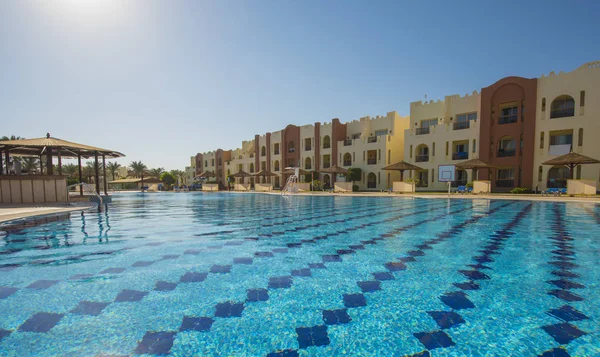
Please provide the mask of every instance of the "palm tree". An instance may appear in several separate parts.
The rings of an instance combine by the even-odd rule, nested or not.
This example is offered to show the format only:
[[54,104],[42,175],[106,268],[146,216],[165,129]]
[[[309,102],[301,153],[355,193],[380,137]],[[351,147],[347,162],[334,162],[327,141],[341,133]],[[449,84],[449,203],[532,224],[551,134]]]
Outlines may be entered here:
[[13,135],[9,136],[11,137],[6,136],[2,136],[0,139],[0,141],[15,140],[20,140],[25,138],[17,136]]
[[144,175],[147,174],[147,166],[140,161],[132,161],[129,166],[131,170],[131,174],[137,177],[141,177],[141,186],[144,187]]
[[78,173],[78,165],[72,164],[66,164],[62,166],[62,172],[69,177],[76,177]]
[[181,170],[174,169],[176,170],[171,170],[170,172],[176,179],[178,183],[178,184],[183,181],[183,177],[185,176],[185,172],[184,172]]
[[159,180],[160,180],[161,174],[165,172],[164,168],[160,168],[160,167],[158,168],[150,169],[149,172],[149,176],[153,177]]
[[32,173],[37,171],[38,167],[38,163],[39,159],[35,157],[24,157],[21,159],[22,165],[22,169],[26,171],[28,173]]
[[[84,179],[85,182],[87,178],[88,183],[92,183],[91,177],[95,177],[96,171],[94,161],[88,161],[84,167],[82,169],[82,175]],[[100,162],[98,162],[98,171],[100,172],[103,168],[103,164]]]
[[118,171],[121,166],[119,163],[115,162],[109,162],[107,165],[107,169],[108,169],[112,177],[113,182],[114,181],[116,176],[118,176]]

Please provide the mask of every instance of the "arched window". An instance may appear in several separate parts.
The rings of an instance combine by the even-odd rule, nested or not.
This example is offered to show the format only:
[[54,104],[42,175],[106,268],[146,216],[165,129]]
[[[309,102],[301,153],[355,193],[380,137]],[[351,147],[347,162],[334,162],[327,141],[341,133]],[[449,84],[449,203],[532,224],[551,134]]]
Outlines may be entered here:
[[280,171],[280,165],[278,160],[277,159],[274,163],[274,171]]
[[372,189],[376,188],[377,182],[377,176],[372,172],[367,175],[367,188]]
[[326,149],[331,147],[330,137],[327,134],[323,139],[323,148]]
[[498,152],[497,157],[506,157],[515,156],[516,154],[516,142],[514,138],[507,136],[505,136],[500,139],[498,143]]
[[429,149],[427,145],[423,144],[420,145],[416,147],[416,162],[428,162],[429,160]]
[[266,148],[267,147],[263,146],[261,148],[261,155],[262,157],[266,156]]
[[323,183],[325,188],[329,188],[331,185],[331,180],[329,175],[327,174],[323,176]]
[[290,141],[288,144],[288,152],[290,153],[294,153],[295,151],[295,145],[293,141]]
[[574,112],[575,104],[574,100],[571,96],[563,95],[558,97],[552,102],[551,107],[551,113],[550,118],[554,118],[569,117],[574,116]]
[[343,166],[351,166],[352,164],[352,158],[350,153],[345,153],[343,157]]
[[311,159],[310,157],[306,157],[305,161],[305,165],[304,165],[306,170],[310,170],[311,168]]
[[570,171],[568,167],[564,166],[554,166],[549,170],[548,175],[547,184],[547,188],[567,188],[567,180],[570,176]]
[[208,162],[206,159],[204,165],[206,167],[208,166]]
[[249,169],[250,171],[250,173],[254,173],[254,163],[250,163]]

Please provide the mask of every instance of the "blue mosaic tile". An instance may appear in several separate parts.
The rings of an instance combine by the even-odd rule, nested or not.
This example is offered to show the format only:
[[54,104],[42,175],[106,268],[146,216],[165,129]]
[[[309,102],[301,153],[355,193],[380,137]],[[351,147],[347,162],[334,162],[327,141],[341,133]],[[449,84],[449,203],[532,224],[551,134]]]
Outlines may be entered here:
[[141,354],[164,355],[169,354],[171,347],[172,349],[173,342],[175,338],[175,332],[146,332],[142,340],[138,345],[135,351],[136,354]]
[[359,281],[361,282],[357,282],[357,284],[361,289],[364,292],[373,292],[379,290],[381,290],[381,285],[380,281]]
[[20,326],[18,330],[22,332],[47,332],[50,330],[63,318],[64,314],[53,313],[43,312],[39,312],[34,315],[28,319]]
[[175,283],[164,281],[157,281],[155,285],[155,286],[154,290],[159,291],[170,291],[174,290],[177,286],[177,284]]
[[9,272],[21,266],[21,264],[3,264],[1,265],[0,266],[0,271],[7,272]]
[[80,280],[93,278],[95,276],[92,274],[76,274],[72,276],[68,279],[75,280]]
[[389,263],[385,263],[385,266],[388,270],[393,271],[401,271],[406,269],[406,265],[404,263],[400,262],[387,262]]
[[185,251],[184,254],[191,255],[196,255],[200,254],[201,250],[197,249],[189,249]]
[[244,303],[234,303],[227,301],[229,302],[219,303],[215,306],[216,311],[215,312],[215,316],[224,318],[233,317],[240,317],[244,309]]
[[429,350],[437,348],[444,348],[456,345],[449,336],[445,332],[441,331],[436,331],[432,332],[422,332],[412,334]]
[[308,268],[304,268],[302,269],[292,270],[291,274],[292,276],[305,277],[311,277],[312,275],[311,270]]
[[428,250],[433,249],[433,247],[427,244],[420,244],[422,245],[417,245],[416,248],[418,248],[420,250]]
[[459,270],[459,273],[463,274],[463,275],[472,280],[479,280],[490,279],[488,275],[477,270]]
[[554,348],[551,350],[546,351],[542,353],[539,357],[571,357],[569,353],[562,346],[560,347]]
[[155,262],[151,261],[137,261],[131,266],[134,267],[145,267],[153,264]]
[[428,311],[427,313],[434,319],[440,328],[445,329],[451,328],[460,324],[465,323],[464,319],[460,315],[455,312],[441,311]]
[[355,250],[349,249],[340,249],[335,252],[339,255],[344,255],[351,254],[355,253]]
[[341,262],[342,260],[342,258],[338,255],[323,255],[322,258],[323,262]]
[[231,270],[231,265],[214,265],[210,268],[210,272],[213,273],[229,273]]
[[400,261],[404,263],[410,262],[414,262],[417,261],[416,258],[415,258],[411,256],[407,256],[406,257],[402,257],[401,256]]
[[292,349],[285,349],[287,350],[282,350],[274,352],[267,354],[267,357],[299,357],[299,355],[297,351]]
[[374,272],[376,273],[372,273],[373,277],[377,280],[381,281],[394,280],[394,275],[389,272]]
[[550,295],[552,295],[565,301],[571,302],[576,301],[583,301],[584,299],[578,295],[570,292],[571,291],[565,290],[552,290],[547,293]]
[[274,257],[274,254],[271,252],[255,252],[254,255],[256,257]]
[[32,289],[41,290],[46,289],[58,283],[60,281],[56,280],[39,280],[35,282],[26,287]]
[[12,331],[8,330],[0,329],[0,341],[5,337],[6,337],[12,333]]
[[269,299],[268,290],[266,289],[260,288],[257,288],[253,289],[248,289],[247,292],[247,301],[251,302],[266,301]]
[[569,344],[572,340],[587,334],[580,330],[575,326],[568,323],[559,323],[559,324],[544,326],[542,327],[548,334],[554,338],[554,340],[560,344]]
[[461,291],[446,293],[439,298],[445,304],[451,308],[455,310],[474,308],[476,306],[467,298],[465,293]]
[[348,314],[346,309],[340,309],[336,310],[323,310],[323,319],[325,324],[329,325],[344,324],[349,323],[352,319]]
[[365,249],[364,245],[360,244],[362,245],[350,245],[349,248],[355,250],[363,250]]
[[301,349],[304,349],[311,346],[324,346],[329,344],[330,342],[327,332],[327,326],[323,325],[319,325],[317,326],[296,328],[298,344]]
[[453,283],[453,285],[460,289],[465,290],[479,290],[479,285],[471,281],[467,281],[469,282],[457,283]]
[[0,287],[0,299],[4,299],[10,296],[20,289],[13,287]]
[[229,241],[224,244],[226,246],[239,246],[243,244],[245,242],[241,241]]
[[109,303],[101,302],[80,301],[79,305],[72,310],[71,309],[71,313],[75,314],[96,316],[100,314],[105,307],[109,305]]
[[423,256],[426,254],[423,251],[419,250],[412,250],[414,251],[409,251],[408,254],[410,256],[416,257],[417,256]]
[[308,265],[310,269],[326,269],[326,266],[322,263],[309,263]]
[[271,251],[274,253],[287,253],[288,251],[288,249],[286,248],[275,248]]
[[302,246],[302,243],[288,243],[287,246],[289,248],[297,248]]
[[567,322],[574,321],[578,321],[588,319],[586,315],[580,312],[572,307],[568,305],[561,306],[562,307],[548,311],[548,315],[549,314],[562,320]]
[[200,282],[204,281],[207,277],[208,275],[207,273],[193,272],[187,272],[180,278],[180,282],[186,283],[195,282]]
[[571,262],[563,261],[552,261],[548,263],[550,264],[557,267],[565,269],[570,269],[575,268],[580,266],[576,264]]
[[139,301],[145,297],[148,293],[149,292],[141,291],[124,289],[117,296],[115,300],[115,302],[132,302]]
[[124,270],[125,272],[125,268],[109,268],[100,272],[100,274],[118,274],[123,272]]
[[561,279],[557,280],[552,280],[547,282],[551,284],[552,284],[561,289],[566,289],[564,290],[573,289],[580,289],[585,288],[585,286],[581,284],[564,279]]
[[166,254],[168,255],[163,255],[162,258],[164,260],[170,260],[179,258],[179,255],[173,254]]
[[244,264],[249,265],[253,263],[253,259],[248,257],[239,257],[233,259],[234,264]]
[[564,270],[558,270],[556,271],[552,271],[551,274],[553,274],[553,275],[565,278],[578,278],[581,276],[578,274],[570,271]]
[[472,258],[476,261],[480,263],[487,263],[495,261],[493,259],[489,257],[484,255],[485,256],[479,256]]
[[430,352],[426,350],[424,351],[409,355],[405,355],[404,357],[431,357]]
[[357,307],[366,306],[367,305],[366,298],[363,294],[357,293],[353,294],[345,294],[343,295],[344,305],[348,308],[353,308]]
[[202,317],[184,316],[182,323],[180,327],[179,331],[185,331],[189,330],[198,331],[209,331],[214,321],[212,318],[206,317]]
[[291,287],[292,283],[292,277],[290,276],[283,276],[279,277],[273,277],[269,278],[269,282],[268,287],[273,289],[276,288],[287,288]]

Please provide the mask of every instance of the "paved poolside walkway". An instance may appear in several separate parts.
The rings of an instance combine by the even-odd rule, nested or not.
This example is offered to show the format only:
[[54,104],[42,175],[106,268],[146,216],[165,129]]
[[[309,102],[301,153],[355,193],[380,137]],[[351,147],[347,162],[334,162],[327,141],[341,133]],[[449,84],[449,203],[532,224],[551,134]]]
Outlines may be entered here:
[[42,204],[20,205],[0,205],[0,223],[13,220],[37,216],[40,216],[52,214],[87,210],[97,205],[90,203],[79,203],[70,205],[60,204],[46,205]]

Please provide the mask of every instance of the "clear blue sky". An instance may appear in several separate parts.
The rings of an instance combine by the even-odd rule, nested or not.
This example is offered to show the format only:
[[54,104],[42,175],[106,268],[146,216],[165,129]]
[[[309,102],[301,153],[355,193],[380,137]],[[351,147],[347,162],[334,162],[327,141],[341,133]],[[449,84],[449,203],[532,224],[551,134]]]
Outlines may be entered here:
[[600,59],[600,1],[266,1],[177,1],[59,0],[49,1],[8,0],[0,2],[0,134],[39,138],[49,131],[53,136],[119,150],[128,155],[121,163],[142,159],[149,167],[184,168],[192,154],[216,148],[239,148],[240,142],[265,132],[279,130],[288,124],[307,124],[339,117],[343,122],[394,110],[408,116],[410,101],[472,92],[510,74],[533,78],[552,71],[569,71],[586,62]]

